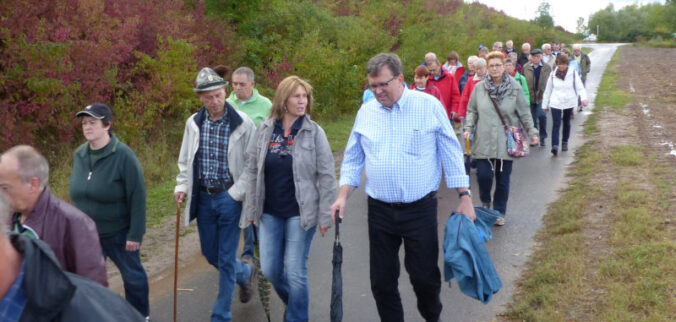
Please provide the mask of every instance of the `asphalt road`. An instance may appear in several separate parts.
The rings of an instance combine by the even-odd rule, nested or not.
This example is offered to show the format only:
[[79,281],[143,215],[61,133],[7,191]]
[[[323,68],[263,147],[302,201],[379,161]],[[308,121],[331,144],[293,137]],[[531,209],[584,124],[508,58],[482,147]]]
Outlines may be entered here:
[[[454,281],[451,288],[447,283],[443,283],[441,295],[444,307],[441,318],[445,321],[490,321],[505,308],[511,297],[515,284],[534,244],[533,237],[542,224],[541,219],[548,204],[556,199],[559,191],[565,184],[566,167],[573,160],[574,152],[583,142],[580,132],[582,124],[586,118],[587,113],[576,113],[569,143],[570,151],[560,152],[557,158],[551,157],[549,142],[547,147],[533,149],[530,156],[514,163],[506,226],[494,228],[494,238],[486,245],[504,286],[487,305],[463,295]],[[341,234],[344,251],[343,276],[343,291],[344,321],[379,321],[377,312],[370,288],[369,276],[366,198],[362,185],[349,199]],[[217,291],[218,274],[200,256],[180,272],[178,321],[208,321]],[[329,312],[332,266],[331,261],[334,230],[330,230],[324,239],[317,232],[313,242],[309,261],[310,309],[311,321],[329,321]],[[594,101],[599,83],[606,66],[618,45],[614,44],[587,45],[595,49],[590,55],[592,66],[586,84],[590,102]],[[172,321],[172,299],[171,286],[173,281],[169,275],[165,280],[153,284],[165,292],[153,297],[151,307],[151,317],[153,321]],[[265,314],[257,297],[247,304],[239,303],[236,291],[232,308],[234,321],[266,321]],[[438,193],[439,202],[438,213],[440,243],[443,238],[444,224],[450,213],[457,205],[457,194],[442,183]],[[416,299],[402,264],[402,273],[399,283],[405,313],[406,321],[423,321],[416,308]],[[272,321],[282,321],[283,304],[274,294],[271,301]],[[474,197],[475,204],[480,204],[477,190]],[[551,116],[547,127],[551,130]]]

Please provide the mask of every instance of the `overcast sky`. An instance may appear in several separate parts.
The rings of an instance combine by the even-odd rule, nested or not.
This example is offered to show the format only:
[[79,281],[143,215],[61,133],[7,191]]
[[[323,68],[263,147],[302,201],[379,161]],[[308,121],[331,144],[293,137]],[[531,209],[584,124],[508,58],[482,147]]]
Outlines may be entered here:
[[[570,32],[576,32],[578,17],[584,17],[586,26],[589,16],[598,11],[606,8],[611,2],[616,10],[631,4],[664,3],[664,0],[643,0],[641,1],[631,0],[568,0],[564,1],[558,0],[547,1],[550,5],[550,14],[553,18],[555,25],[560,25]],[[538,6],[545,1],[537,0],[466,0],[465,3],[479,2],[504,12],[508,15],[523,20],[530,20],[535,17]]]

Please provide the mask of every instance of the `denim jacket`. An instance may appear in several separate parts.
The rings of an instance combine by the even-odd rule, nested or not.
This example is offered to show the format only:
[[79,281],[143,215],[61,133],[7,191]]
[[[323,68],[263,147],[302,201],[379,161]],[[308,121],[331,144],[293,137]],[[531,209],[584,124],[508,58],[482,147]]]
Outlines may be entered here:
[[[296,198],[299,206],[301,227],[306,230],[311,228],[318,224],[322,226],[331,226],[330,205],[335,200],[337,192],[337,183],[335,175],[335,165],[332,153],[325,133],[322,128],[306,114],[303,124],[294,139],[292,166]],[[274,119],[269,118],[259,125],[247,149],[248,159],[246,193],[247,197],[245,201],[242,216],[246,218],[245,226],[252,220],[257,226],[263,213],[265,193],[265,159],[268,152],[268,145],[274,129]]]

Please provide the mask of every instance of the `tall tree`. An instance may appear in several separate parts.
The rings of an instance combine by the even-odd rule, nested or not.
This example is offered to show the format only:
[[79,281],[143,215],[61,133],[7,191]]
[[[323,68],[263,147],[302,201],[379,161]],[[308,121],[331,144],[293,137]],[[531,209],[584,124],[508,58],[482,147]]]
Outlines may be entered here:
[[537,15],[534,21],[536,24],[543,28],[549,28],[554,26],[553,19],[550,14],[549,11],[551,7],[549,3],[545,1],[540,4],[536,12]]

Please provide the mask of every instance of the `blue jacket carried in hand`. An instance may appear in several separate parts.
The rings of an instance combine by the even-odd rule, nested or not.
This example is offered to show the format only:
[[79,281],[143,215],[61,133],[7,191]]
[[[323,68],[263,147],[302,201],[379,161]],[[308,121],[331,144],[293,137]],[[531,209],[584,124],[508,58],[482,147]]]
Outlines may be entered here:
[[475,223],[465,216],[452,213],[446,224],[443,246],[444,269],[445,281],[450,281],[453,277],[457,280],[460,288],[463,293],[486,304],[491,300],[493,294],[497,293],[502,286],[501,282],[483,242],[492,239],[491,228],[500,214],[495,211],[481,207],[475,207],[477,219]]

